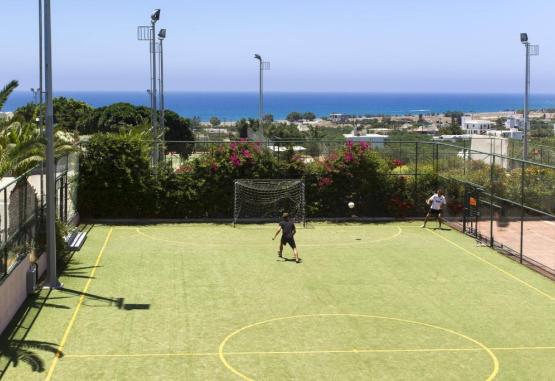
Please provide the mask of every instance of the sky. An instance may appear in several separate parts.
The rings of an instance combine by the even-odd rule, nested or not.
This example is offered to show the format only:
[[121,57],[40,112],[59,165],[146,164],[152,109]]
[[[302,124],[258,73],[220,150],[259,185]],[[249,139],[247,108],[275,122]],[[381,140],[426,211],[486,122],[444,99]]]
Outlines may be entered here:
[[[519,40],[519,32],[528,32],[531,42],[540,44],[540,56],[532,58],[532,92],[555,93],[555,32],[553,25],[555,2],[551,0],[461,0],[457,1],[435,0],[334,0],[203,0],[52,0],[54,89],[69,91],[143,91],[149,86],[148,43],[137,40],[137,25],[148,25],[153,8],[161,8],[162,12],[158,27],[166,28],[165,53],[166,91],[256,91],[258,87],[258,66],[252,55],[258,53],[271,63],[271,70],[265,73],[265,90],[270,91],[322,92],[431,92],[506,93],[520,92],[524,86],[524,49]],[[0,26],[0,86],[12,79],[20,80],[20,90],[36,87],[38,80],[38,0],[1,0],[2,22]]]

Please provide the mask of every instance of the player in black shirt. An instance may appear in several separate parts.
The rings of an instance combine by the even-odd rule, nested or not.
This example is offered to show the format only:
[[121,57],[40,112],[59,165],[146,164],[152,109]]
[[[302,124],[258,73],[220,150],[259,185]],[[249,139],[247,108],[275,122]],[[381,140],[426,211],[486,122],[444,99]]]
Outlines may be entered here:
[[287,244],[293,249],[296,264],[300,262],[300,259],[298,255],[298,252],[294,238],[296,231],[295,224],[291,221],[289,219],[288,213],[283,213],[283,221],[279,222],[279,227],[275,235],[272,239],[273,241],[278,236],[281,231],[282,234],[278,255],[281,259],[282,256],[283,246]]

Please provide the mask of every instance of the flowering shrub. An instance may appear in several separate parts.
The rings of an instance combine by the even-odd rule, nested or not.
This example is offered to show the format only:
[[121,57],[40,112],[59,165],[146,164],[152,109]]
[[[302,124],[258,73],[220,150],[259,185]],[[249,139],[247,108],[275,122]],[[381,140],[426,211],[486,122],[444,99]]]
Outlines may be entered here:
[[[190,161],[175,171],[162,163],[155,173],[149,166],[149,151],[144,142],[127,140],[116,135],[105,134],[101,137],[94,137],[82,156],[80,180],[82,192],[80,198],[82,217],[112,218],[136,217],[193,218],[231,218],[233,209],[234,180],[239,179],[303,178],[305,182],[307,215],[311,217],[347,217],[354,213],[360,216],[406,216],[414,211],[415,185],[412,178],[401,171],[394,171],[391,160],[386,159],[366,143],[347,143],[343,148],[328,154],[324,160],[306,163],[299,154],[278,155],[256,143],[241,141],[214,146],[205,153]],[[353,211],[347,207],[349,201],[355,202],[356,207]]]

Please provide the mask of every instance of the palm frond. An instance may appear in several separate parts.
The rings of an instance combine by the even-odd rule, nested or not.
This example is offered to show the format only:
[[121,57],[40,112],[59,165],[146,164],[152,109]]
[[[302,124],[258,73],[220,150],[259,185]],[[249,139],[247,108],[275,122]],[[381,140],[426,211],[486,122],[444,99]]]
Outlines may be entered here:
[[2,109],[5,102],[11,93],[17,88],[19,84],[17,80],[12,80],[1,90],[0,91],[0,110]]

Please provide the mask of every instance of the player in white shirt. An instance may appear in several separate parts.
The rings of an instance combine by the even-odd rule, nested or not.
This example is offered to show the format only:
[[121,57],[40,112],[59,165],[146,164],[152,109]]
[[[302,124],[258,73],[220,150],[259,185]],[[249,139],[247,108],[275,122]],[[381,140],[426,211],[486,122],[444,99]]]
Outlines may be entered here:
[[428,199],[426,201],[427,204],[430,205],[430,209],[425,218],[424,224],[420,227],[425,228],[429,218],[431,216],[438,219],[439,225],[440,230],[441,228],[442,221],[441,219],[443,208],[446,203],[446,199],[443,191],[440,189]]

